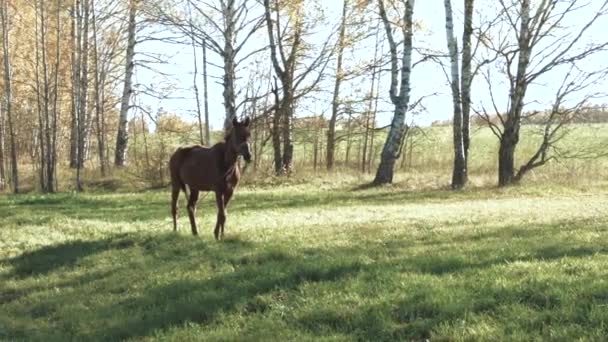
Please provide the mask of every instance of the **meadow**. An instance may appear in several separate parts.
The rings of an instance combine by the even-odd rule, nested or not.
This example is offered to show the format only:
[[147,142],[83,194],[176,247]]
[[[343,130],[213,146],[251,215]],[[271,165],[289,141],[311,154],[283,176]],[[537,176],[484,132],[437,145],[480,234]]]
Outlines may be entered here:
[[237,193],[229,210],[226,241],[217,243],[211,237],[215,214],[211,195],[199,202],[201,238],[191,237],[182,203],[179,233],[171,232],[167,191],[7,196],[0,197],[0,340],[37,340],[41,341],[94,340],[316,340],[338,341],[359,340],[387,341],[392,340],[602,340],[608,333],[608,182],[573,187],[533,185],[503,189],[472,188],[456,193],[434,188],[413,188],[404,183],[377,189],[361,189],[354,180],[334,181],[320,179],[304,184],[279,186],[245,186]]
[[[488,130],[476,130],[473,135],[470,184],[464,191],[449,192],[450,141],[447,127],[435,127],[425,132],[413,151],[411,162],[397,173],[395,185],[377,188],[365,188],[373,175],[356,172],[343,162],[333,174],[310,169],[304,149],[298,151],[301,158],[293,176],[277,178],[261,171],[249,170],[229,207],[225,241],[215,242],[211,233],[216,218],[213,195],[202,198],[198,207],[200,237],[191,237],[183,197],[180,201],[180,232],[172,233],[168,188],[146,190],[136,177],[129,179],[118,174],[99,180],[93,171],[86,171],[85,193],[0,195],[0,340],[55,341],[133,340],[138,341],[238,340],[367,341],[412,340],[454,341],[487,340],[603,340],[608,334],[608,170],[606,160],[569,159],[550,164],[531,173],[521,185],[500,189],[495,187],[494,140]],[[572,148],[607,138],[600,126],[583,126],[564,142]],[[533,150],[533,142],[523,139],[519,156]]]

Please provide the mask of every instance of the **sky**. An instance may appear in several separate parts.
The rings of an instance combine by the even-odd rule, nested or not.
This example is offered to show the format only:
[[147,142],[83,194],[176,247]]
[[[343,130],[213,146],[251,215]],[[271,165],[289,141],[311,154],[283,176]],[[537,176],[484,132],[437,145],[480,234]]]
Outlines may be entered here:
[[[188,121],[195,122],[196,104],[193,90],[193,54],[191,45],[182,46],[156,41],[144,42],[136,48],[143,53],[163,53],[167,60],[166,64],[154,66],[161,73],[142,68],[136,68],[135,82],[158,88],[169,82],[178,88],[171,93],[171,98],[161,100],[143,95],[137,100],[154,111],[160,108],[177,114]],[[430,62],[418,65],[413,71],[411,76],[412,92],[411,103],[422,97],[426,97],[414,115],[410,113],[407,120],[421,126],[430,125],[433,121],[450,119],[452,115],[452,99],[445,74],[438,64]],[[414,46],[446,51],[445,14],[442,1],[416,1],[413,17],[423,25],[422,31],[414,34]],[[527,96],[528,109],[542,109],[550,106],[556,90],[561,83],[565,70],[555,70],[529,88]],[[209,66],[209,103],[210,123],[213,130],[221,127],[225,116],[220,79],[223,71],[216,66]],[[312,39],[321,44],[339,20],[342,8],[342,1],[322,1],[323,10],[329,23],[316,28]],[[300,117],[320,114],[329,115],[331,94],[315,94],[314,98],[304,99],[296,110],[296,116]],[[389,124],[392,117],[392,106],[389,101],[390,74],[384,71],[380,83],[380,111],[377,124],[381,126]],[[474,108],[491,108],[489,88],[483,77],[477,77],[472,90]],[[603,0],[579,1],[590,5],[573,15],[564,24],[575,29],[585,23],[584,19],[589,18],[602,4]],[[374,41],[372,36],[355,51],[347,51],[345,57],[347,65],[373,56]],[[495,97],[501,111],[507,107],[508,91],[503,76],[494,73],[492,77]],[[585,43],[601,39],[608,30],[608,18],[604,17],[595,24],[584,38]],[[364,78],[343,85],[344,96],[357,97],[357,89],[368,91],[370,79]],[[476,1],[479,12],[474,20],[477,24],[481,17],[492,18],[494,0]],[[453,1],[456,36],[459,41],[462,34],[462,12],[461,1]],[[607,67],[608,55],[604,54],[590,59],[580,65],[581,69]],[[250,42],[251,47],[257,47],[266,42],[267,33],[264,27]],[[198,85],[202,97],[202,54],[200,49],[197,53],[199,70]],[[333,69],[327,71],[328,77],[324,84],[327,89],[333,89]],[[243,84],[249,76],[247,70],[237,70],[237,76]],[[211,64],[222,65],[219,57],[208,51],[209,60]],[[608,92],[608,82],[604,81],[594,89]],[[262,62],[269,65],[269,61],[263,59]],[[376,16],[368,18],[376,21]],[[414,61],[421,57],[414,56]],[[605,99],[598,99],[603,103]]]

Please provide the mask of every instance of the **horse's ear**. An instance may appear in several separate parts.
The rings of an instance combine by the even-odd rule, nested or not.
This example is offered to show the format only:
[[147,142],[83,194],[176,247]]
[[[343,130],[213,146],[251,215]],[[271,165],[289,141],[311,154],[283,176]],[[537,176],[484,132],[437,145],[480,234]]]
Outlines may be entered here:
[[238,120],[236,116],[232,119],[232,123],[233,127],[236,127],[238,124]]
[[245,127],[248,127],[249,126],[251,121],[249,117],[246,117],[243,123]]

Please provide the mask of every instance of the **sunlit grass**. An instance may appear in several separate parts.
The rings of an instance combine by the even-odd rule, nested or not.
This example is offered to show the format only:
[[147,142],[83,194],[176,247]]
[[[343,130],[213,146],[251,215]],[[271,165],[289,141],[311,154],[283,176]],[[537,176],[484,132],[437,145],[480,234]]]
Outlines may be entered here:
[[608,333],[608,185],[601,183],[566,188],[556,185],[506,188],[471,188],[456,194],[436,187],[404,183],[389,187],[361,190],[353,178],[334,183],[324,179],[278,187],[251,185],[238,190],[230,206],[224,243],[211,239],[215,213],[212,195],[199,202],[200,238],[190,236],[182,198],[178,234],[171,232],[168,191],[155,191],[127,194],[74,194],[0,196],[0,340],[235,340],[523,340],[602,340]]

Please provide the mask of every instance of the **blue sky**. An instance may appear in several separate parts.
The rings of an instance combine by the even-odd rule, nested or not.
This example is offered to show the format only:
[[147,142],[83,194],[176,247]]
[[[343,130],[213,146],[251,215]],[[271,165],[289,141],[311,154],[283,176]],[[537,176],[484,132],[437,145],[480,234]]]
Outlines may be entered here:
[[[171,99],[158,100],[147,96],[141,96],[140,101],[154,110],[160,107],[178,114],[188,121],[195,121],[196,104],[192,90],[193,68],[192,46],[180,46],[154,41],[137,46],[141,52],[161,52],[167,56],[169,63],[157,66],[167,77],[143,68],[137,68],[135,77],[137,82],[157,87],[168,82],[181,89],[173,91]],[[431,63],[420,64],[413,71],[411,80],[412,88],[412,102],[422,96],[438,93],[423,102],[425,110],[418,114],[409,116],[408,120],[420,125],[427,125],[436,120],[449,119],[452,115],[451,97],[444,73],[438,65]],[[416,1],[414,17],[423,24],[423,32],[416,32],[414,45],[440,51],[446,51],[445,16],[442,1]],[[563,76],[565,70],[556,70],[529,88],[527,97],[530,109],[546,108],[551,104],[553,95]],[[222,87],[217,78],[223,74],[219,67],[209,66],[209,106],[211,127],[216,129],[221,127],[225,113],[223,108]],[[325,93],[303,101],[297,111],[296,116],[309,116],[313,113],[329,113],[330,95]],[[384,125],[390,122],[392,106],[388,102],[389,75],[385,72],[380,82],[381,113],[378,118],[378,125]],[[475,106],[490,108],[488,87],[482,77],[478,77],[473,87],[473,101]],[[357,51],[347,51],[346,64],[373,57],[373,37],[361,45]],[[590,5],[576,16],[572,16],[565,24],[577,28],[584,23],[580,18],[589,18],[601,5],[604,0],[589,0]],[[323,2],[323,9],[328,21],[333,25],[338,22],[341,11],[342,1]],[[506,107],[507,89],[500,75],[494,73],[493,78],[496,88],[494,92],[501,110]],[[585,42],[602,38],[608,30],[608,19],[602,18],[588,33]],[[370,79],[360,79],[355,82],[345,84],[343,88],[344,95],[356,97],[355,90],[359,88],[368,91]],[[461,1],[454,2],[456,36],[461,39],[462,14]],[[587,60],[581,67],[590,68],[605,67],[608,59],[605,54]],[[494,0],[477,1],[477,6],[483,16],[492,17]],[[251,45],[256,46],[264,42],[267,34],[264,27],[253,39]],[[331,29],[330,24],[316,28],[317,33],[312,37],[326,37]],[[248,70],[238,70],[237,75],[242,85],[249,78]],[[221,66],[221,60],[208,50],[210,62]],[[332,89],[333,70],[328,70],[327,89]],[[198,50],[199,72],[202,75],[202,53]],[[606,81],[598,86],[602,90],[608,90]],[[202,77],[200,75],[198,84],[202,94]],[[262,55],[261,63],[269,63]],[[369,19],[376,20],[376,16]]]

